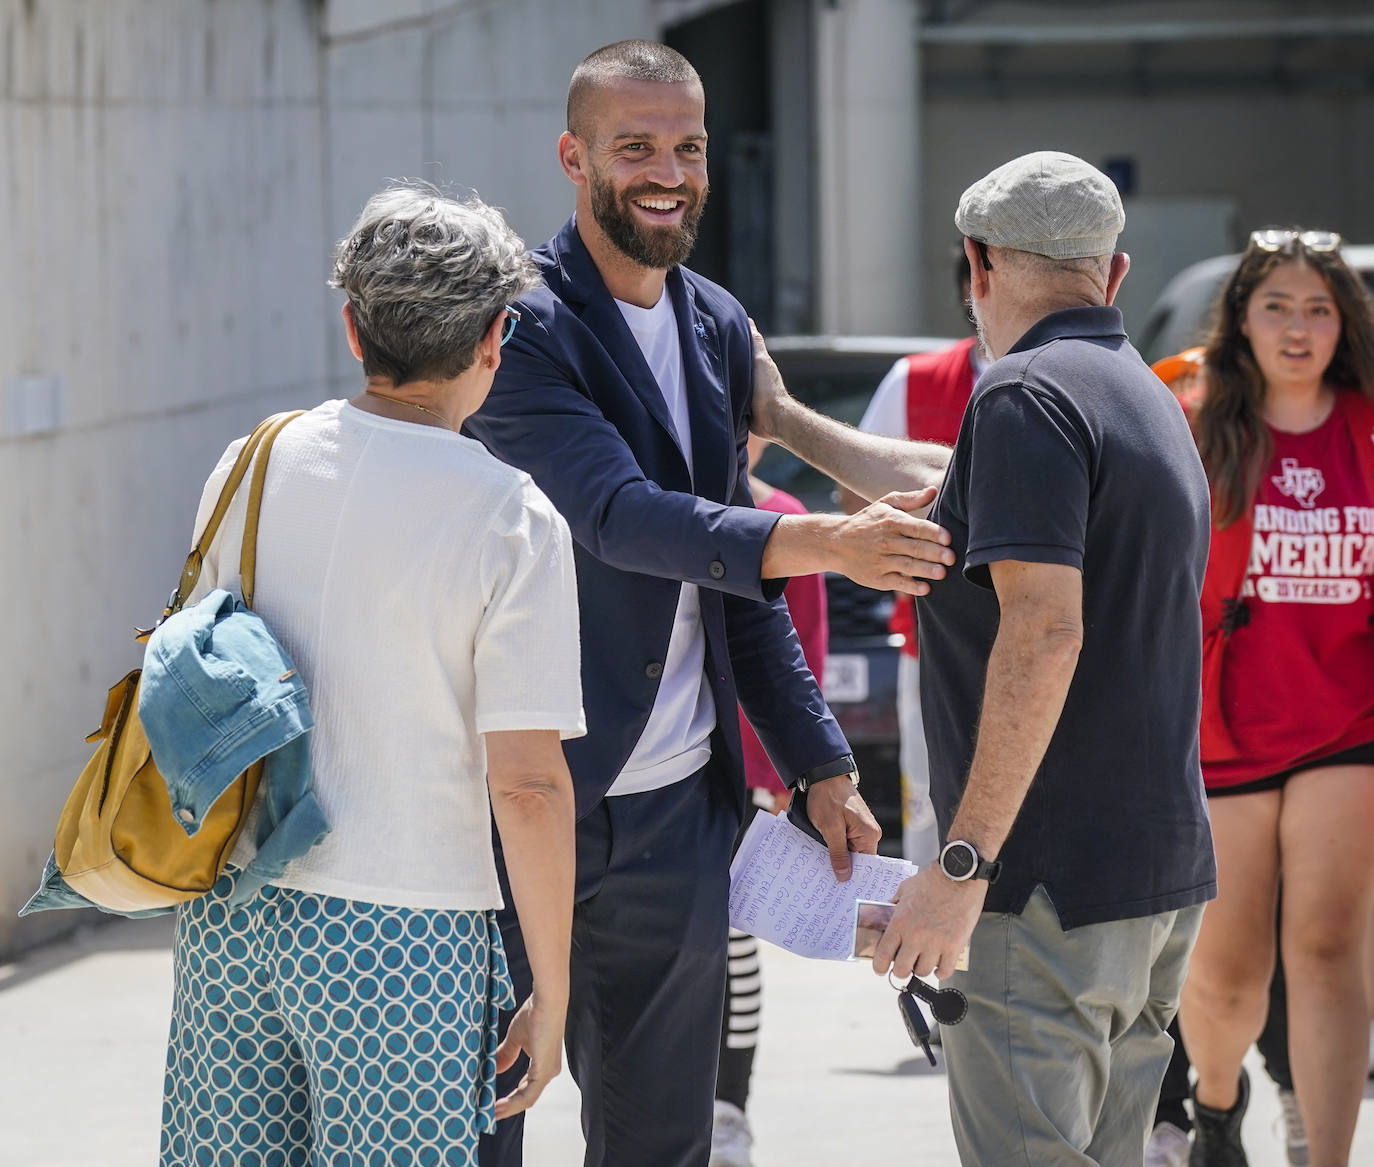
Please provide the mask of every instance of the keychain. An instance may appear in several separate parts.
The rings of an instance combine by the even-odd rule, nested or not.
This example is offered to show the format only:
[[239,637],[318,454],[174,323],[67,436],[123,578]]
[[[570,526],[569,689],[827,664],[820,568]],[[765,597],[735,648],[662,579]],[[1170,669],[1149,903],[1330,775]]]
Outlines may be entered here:
[[967,999],[961,991],[952,988],[934,989],[914,975],[905,986],[898,990],[898,1003],[903,1022],[912,1043],[924,1052],[932,1067],[938,1064],[930,1043],[931,1031],[916,998],[926,1001],[935,1019],[940,1025],[956,1025],[967,1015]]

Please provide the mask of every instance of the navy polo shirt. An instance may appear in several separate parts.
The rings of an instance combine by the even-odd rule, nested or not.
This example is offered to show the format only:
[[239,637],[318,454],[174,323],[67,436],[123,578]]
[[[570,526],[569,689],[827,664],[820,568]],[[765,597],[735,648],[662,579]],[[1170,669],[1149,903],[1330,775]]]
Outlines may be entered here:
[[1083,574],[1084,643],[1059,723],[1000,856],[1004,870],[985,901],[988,911],[1020,913],[1037,883],[1045,886],[1065,928],[1164,912],[1203,902],[1215,896],[1215,864],[1199,764],[1201,633],[1199,601],[1210,533],[1208,485],[1182,409],[1129,343],[1116,308],[1088,306],[1047,315],[981,377],[970,400],[932,518],[950,531],[961,566],[919,599],[920,685],[931,771],[931,794],[943,839],[955,814],[972,759],[990,653],[1000,613],[988,565],[1005,559],[1073,566]]

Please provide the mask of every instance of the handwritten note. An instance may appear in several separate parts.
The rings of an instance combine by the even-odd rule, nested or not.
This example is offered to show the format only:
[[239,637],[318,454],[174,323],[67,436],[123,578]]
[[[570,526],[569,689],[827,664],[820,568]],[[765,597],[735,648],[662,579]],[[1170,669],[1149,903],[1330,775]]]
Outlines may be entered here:
[[732,864],[729,909],[731,926],[805,957],[840,960],[852,959],[858,900],[890,901],[902,881],[917,872],[915,866],[901,859],[851,853],[852,877],[843,884],[834,877],[826,848],[789,823],[785,817],[759,813],[750,826]]

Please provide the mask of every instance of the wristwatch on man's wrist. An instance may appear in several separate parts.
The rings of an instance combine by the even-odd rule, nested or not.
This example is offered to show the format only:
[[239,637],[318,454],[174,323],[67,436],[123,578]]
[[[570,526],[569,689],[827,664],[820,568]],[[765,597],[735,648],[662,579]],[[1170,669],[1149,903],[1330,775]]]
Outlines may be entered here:
[[802,772],[798,777],[793,789],[804,793],[817,783],[833,777],[848,775],[856,787],[859,782],[857,769],[852,755],[847,754]]
[[995,883],[1001,872],[1001,862],[984,860],[975,847],[965,840],[950,840],[940,851],[938,861],[941,869],[946,877],[955,882],[961,882],[977,879],[985,879],[990,884]]

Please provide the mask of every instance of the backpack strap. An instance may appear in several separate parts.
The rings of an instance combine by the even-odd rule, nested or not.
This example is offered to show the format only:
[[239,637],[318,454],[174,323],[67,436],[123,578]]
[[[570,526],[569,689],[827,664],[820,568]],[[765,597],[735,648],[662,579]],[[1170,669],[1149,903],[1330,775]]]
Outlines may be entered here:
[[251,481],[240,558],[241,595],[246,608],[252,609],[255,592],[257,539],[260,509],[270,451],[282,429],[304,411],[294,411],[269,419],[269,426],[263,434]]
[[[273,415],[260,423],[247,438],[221,491],[211,515],[188,555],[177,586],[170,597],[158,622],[179,611],[196,584],[202,571],[204,555],[211,545],[229,509],[236,492],[264,441],[263,458],[255,470],[254,483],[250,490],[250,515],[245,527],[244,550],[241,556],[241,571],[245,567],[250,574],[255,570],[257,522],[268,451],[282,427],[305,411],[298,410]],[[137,639],[146,640],[152,629],[139,629]],[[246,577],[244,582],[251,585],[251,577]]]

